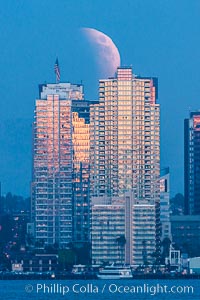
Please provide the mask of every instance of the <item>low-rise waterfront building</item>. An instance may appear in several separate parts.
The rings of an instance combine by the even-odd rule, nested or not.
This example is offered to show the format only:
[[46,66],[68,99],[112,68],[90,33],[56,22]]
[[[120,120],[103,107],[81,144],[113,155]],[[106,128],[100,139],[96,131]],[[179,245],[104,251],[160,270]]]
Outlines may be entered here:
[[25,254],[17,257],[11,258],[12,269],[13,271],[28,272],[49,272],[57,270],[58,264],[58,255],[54,254],[39,254],[31,255]]

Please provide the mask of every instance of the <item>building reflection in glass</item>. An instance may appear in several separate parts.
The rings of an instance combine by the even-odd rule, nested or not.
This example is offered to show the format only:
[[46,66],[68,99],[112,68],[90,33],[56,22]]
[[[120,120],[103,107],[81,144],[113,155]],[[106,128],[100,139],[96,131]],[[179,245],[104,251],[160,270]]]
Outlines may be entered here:
[[73,170],[73,160],[72,125],[73,121],[72,110],[72,100],[83,100],[83,89],[82,85],[73,85],[69,83],[60,83],[58,84],[46,84],[40,85],[40,99],[36,100],[33,133],[33,164],[32,187],[32,219],[35,225],[35,235],[36,241],[42,246],[46,244],[57,244],[61,247],[66,247],[68,243],[72,241],[72,227],[73,207],[72,203],[73,197],[73,188],[72,184]]

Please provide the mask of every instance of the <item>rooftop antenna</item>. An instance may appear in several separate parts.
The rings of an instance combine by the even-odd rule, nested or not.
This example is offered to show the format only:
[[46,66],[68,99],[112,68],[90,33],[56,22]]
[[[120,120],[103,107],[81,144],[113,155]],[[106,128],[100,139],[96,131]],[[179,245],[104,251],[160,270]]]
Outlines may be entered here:
[[60,68],[59,67],[58,58],[56,58],[54,69],[56,77],[56,83],[59,83],[60,81]]

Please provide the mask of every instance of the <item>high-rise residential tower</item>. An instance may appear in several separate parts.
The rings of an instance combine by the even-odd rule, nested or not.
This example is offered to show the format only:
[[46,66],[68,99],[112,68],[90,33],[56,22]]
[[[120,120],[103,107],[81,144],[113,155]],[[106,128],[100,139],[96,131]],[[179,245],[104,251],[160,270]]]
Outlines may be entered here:
[[73,241],[88,242],[89,234],[89,106],[89,102],[84,100],[83,90],[83,86],[79,84],[61,83],[55,84],[46,84],[40,85],[40,98],[36,100],[35,115],[33,134],[33,164],[32,187],[32,220],[35,225],[35,237],[36,241],[43,245],[56,243],[61,247],[66,247],[68,243]]
[[138,204],[133,197],[132,193],[127,193],[122,197],[92,197],[91,210],[92,210],[91,231],[92,259],[92,263],[101,263],[106,262],[123,264],[124,263],[131,265],[137,265],[137,266],[148,263],[152,264],[156,261],[152,254],[155,253],[156,247],[156,222],[155,205],[147,203],[146,201],[142,201]]
[[184,177],[184,182],[185,210],[185,214],[200,214],[200,110],[195,112],[191,112],[189,118],[185,119],[184,126]]
[[91,196],[119,196],[130,190],[134,192],[134,196],[137,201],[144,200],[148,202],[154,202],[159,201],[160,189],[159,183],[160,169],[160,127],[159,104],[156,103],[157,93],[157,82],[156,78],[142,78],[133,75],[131,67],[118,68],[117,73],[115,78],[100,80],[99,85],[99,104],[91,105],[91,113],[90,140],[91,154],[90,158],[91,166]]
[[[151,240],[149,240],[148,232],[148,228],[152,228],[152,218],[147,218],[150,224],[145,224],[147,236],[144,229],[142,242],[145,248],[150,249],[149,245],[154,245],[154,251],[150,248],[152,252],[157,252],[159,247],[159,231],[160,179],[160,109],[157,103],[157,79],[148,77],[138,77],[133,74],[131,67],[119,67],[114,78],[104,79],[99,81],[99,104],[91,105],[90,116],[90,189],[91,197],[124,197],[126,192],[131,192],[134,204],[130,209],[131,213],[131,217],[126,216],[132,223],[132,217],[135,212],[133,224],[137,223],[139,214],[155,214],[154,223],[154,235],[151,234]],[[126,245],[130,244],[131,262],[133,264],[141,260],[143,250],[141,245],[137,246],[134,237],[135,228],[133,226]],[[126,225],[129,220],[125,220]],[[143,207],[146,211],[142,212]]]

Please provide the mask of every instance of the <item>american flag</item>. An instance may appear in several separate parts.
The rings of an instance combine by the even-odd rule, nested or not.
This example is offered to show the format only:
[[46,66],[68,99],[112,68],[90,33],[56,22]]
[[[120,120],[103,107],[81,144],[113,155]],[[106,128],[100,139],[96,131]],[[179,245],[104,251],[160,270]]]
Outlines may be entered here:
[[55,64],[54,69],[56,76],[56,82],[59,82],[60,80],[60,70],[58,60],[58,59],[57,57]]

